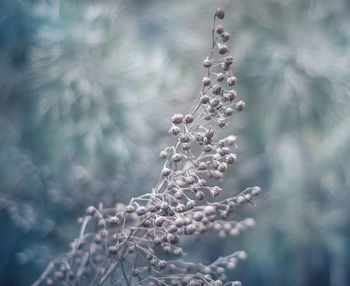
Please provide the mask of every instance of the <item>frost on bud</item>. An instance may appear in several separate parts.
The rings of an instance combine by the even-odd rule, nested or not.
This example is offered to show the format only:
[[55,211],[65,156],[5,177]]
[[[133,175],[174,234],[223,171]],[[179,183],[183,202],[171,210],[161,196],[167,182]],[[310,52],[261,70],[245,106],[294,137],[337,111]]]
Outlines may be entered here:
[[253,189],[251,193],[252,193],[252,195],[256,196],[257,195],[261,192],[261,188],[259,186],[255,186],[254,188],[253,186]]
[[224,117],[220,117],[218,120],[218,125],[221,129],[222,128],[226,125],[227,121],[228,120]]
[[139,215],[140,216],[145,214],[147,211],[145,207],[141,206],[142,207],[137,208],[136,212],[138,216]]
[[230,90],[228,94],[228,98],[231,103],[237,96],[237,92],[234,90]]
[[203,62],[203,66],[207,68],[209,68],[212,64],[211,60],[208,58],[206,58]]
[[164,269],[166,267],[167,263],[165,260],[160,260],[159,259],[158,266],[160,269]]
[[217,81],[220,82],[224,80],[225,79],[225,75],[222,73],[218,73],[217,76]]
[[189,143],[183,143],[182,147],[184,151],[188,151],[190,148],[191,147]]
[[166,168],[163,168],[162,172],[161,170],[161,174],[162,176],[166,176],[170,175],[171,171],[170,169],[165,167]]
[[224,54],[228,52],[228,49],[226,45],[222,44],[218,44],[218,51],[220,54]]
[[201,103],[203,104],[207,104],[208,103],[210,99],[209,96],[206,95],[202,95],[200,98]]
[[237,80],[237,78],[233,76],[229,77],[227,80],[227,84],[230,86],[232,86],[236,84]]
[[183,115],[181,114],[176,114],[172,116],[171,121],[175,124],[181,124],[183,120]]
[[188,124],[193,122],[194,120],[194,118],[192,114],[186,114],[184,120],[185,118],[185,122]]
[[165,159],[167,157],[168,153],[167,152],[163,150],[164,151],[161,151],[159,155],[161,159]]
[[221,25],[217,25],[215,30],[217,34],[222,34],[224,31],[224,27]]
[[220,187],[216,186],[214,186],[211,190],[212,195],[215,197],[219,195],[221,193],[222,189]]
[[244,196],[240,195],[237,199],[237,204],[243,204],[241,203],[245,202],[245,200]]
[[236,161],[237,157],[236,154],[231,154],[227,155],[225,159],[226,159],[226,163],[228,164],[232,164]]
[[220,19],[224,19],[225,15],[225,13],[223,9],[221,8],[217,8],[215,15],[217,17]]
[[232,108],[231,107],[227,107],[224,112],[225,115],[227,116],[231,116],[233,113],[234,112]]
[[212,93],[216,95],[220,95],[222,90],[221,86],[217,84],[215,85],[214,85],[212,89]]
[[112,245],[113,246],[109,246],[108,249],[111,254],[116,254],[118,251],[116,246]]
[[225,42],[229,41],[230,39],[230,34],[226,32],[225,32],[221,34],[222,41]]
[[205,215],[207,216],[211,216],[216,214],[216,208],[214,206],[210,205],[206,206],[205,206],[203,210]]
[[182,134],[180,137],[180,141],[183,143],[187,143],[191,141],[191,139],[189,135],[187,134]]
[[179,134],[181,130],[178,126],[173,125],[169,130],[169,134],[175,135],[175,136]]
[[182,158],[182,155],[178,153],[175,153],[172,158],[173,161],[176,162],[180,162]]
[[133,205],[129,205],[125,207],[127,208],[125,209],[127,213],[131,213],[135,211],[135,207],[131,206]]
[[245,102],[244,101],[240,101],[236,103],[235,107],[237,111],[242,111],[245,107]]
[[95,207],[91,206],[89,206],[86,211],[87,214],[91,216],[93,216],[94,215],[96,211]]
[[209,86],[211,83],[211,81],[209,77],[204,77],[202,81],[204,87],[205,86]]

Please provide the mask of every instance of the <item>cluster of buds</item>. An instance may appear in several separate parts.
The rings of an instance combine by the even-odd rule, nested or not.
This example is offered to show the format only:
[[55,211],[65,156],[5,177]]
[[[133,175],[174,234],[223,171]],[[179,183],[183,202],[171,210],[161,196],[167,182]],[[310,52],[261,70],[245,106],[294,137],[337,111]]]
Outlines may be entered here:
[[212,46],[209,56],[204,59],[203,64],[205,71],[200,92],[192,110],[185,114],[176,114],[172,116],[169,132],[174,138],[175,143],[159,153],[164,162],[159,181],[151,192],[132,199],[128,205],[118,203],[115,208],[107,208],[90,206],[85,217],[81,219],[81,229],[80,236],[72,245],[72,251],[51,264],[47,270],[35,285],[49,285],[50,281],[56,285],[85,285],[89,280],[89,285],[101,285],[110,280],[115,285],[210,285],[214,286],[229,285],[241,285],[239,281],[227,282],[226,271],[233,269],[239,260],[245,259],[246,255],[244,251],[238,251],[228,256],[220,258],[211,264],[206,265],[185,261],[180,257],[184,254],[183,237],[197,235],[212,231],[216,233],[222,238],[228,235],[236,237],[245,229],[254,225],[254,220],[250,219],[239,221],[232,220],[232,214],[244,203],[252,203],[253,198],[261,192],[260,187],[252,187],[225,199],[217,200],[223,191],[216,182],[221,179],[230,165],[236,162],[236,138],[233,134],[216,140],[215,131],[216,126],[223,128],[228,125],[230,116],[244,109],[245,104],[242,100],[236,101],[237,93],[233,88],[238,81],[230,69],[234,61],[225,43],[230,39],[230,34],[226,32],[222,25],[216,25],[216,20],[225,18],[224,9],[217,9],[214,19]]

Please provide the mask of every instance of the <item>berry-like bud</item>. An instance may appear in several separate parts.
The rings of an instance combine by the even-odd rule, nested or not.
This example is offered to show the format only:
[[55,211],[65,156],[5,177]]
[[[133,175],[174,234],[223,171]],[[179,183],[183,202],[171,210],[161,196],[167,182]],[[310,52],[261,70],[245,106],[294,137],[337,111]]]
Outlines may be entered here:
[[93,216],[94,215],[96,211],[95,207],[91,206],[89,206],[86,211],[88,215]]
[[234,112],[232,108],[231,107],[227,107],[229,108],[226,108],[224,112],[226,116],[231,116],[233,113]]
[[230,34],[227,32],[223,32],[221,35],[222,40],[223,42],[227,42],[230,38]]
[[163,176],[167,176],[170,175],[171,171],[169,168],[164,167],[162,171],[161,172],[162,177]]
[[224,53],[228,52],[228,50],[227,46],[222,44],[218,44],[218,50],[220,54],[226,54]]
[[203,62],[203,66],[207,68],[209,68],[212,64],[211,60],[208,58],[206,58]]
[[176,162],[180,162],[182,158],[182,155],[178,153],[175,153],[172,158],[173,161]]
[[234,90],[230,90],[228,94],[228,98],[231,103],[237,96],[237,92]]
[[214,85],[212,89],[212,93],[216,95],[220,95],[220,94],[222,90],[221,86],[217,84],[215,85]]
[[201,103],[203,104],[207,104],[208,103],[210,99],[209,96],[206,95],[202,95],[200,98]]
[[194,118],[192,114],[186,114],[184,120],[185,118],[185,122],[188,124],[193,122]]
[[227,164],[232,164],[236,161],[237,157],[236,154],[230,154],[226,156],[226,160]]
[[139,215],[140,216],[145,214],[147,211],[145,207],[141,206],[142,207],[137,208],[136,212],[138,216]]
[[181,124],[183,120],[183,115],[181,114],[176,114],[172,116],[171,121],[175,124]]
[[237,78],[233,76],[229,77],[227,80],[227,84],[230,86],[232,86],[236,84],[237,80]]
[[217,17],[220,19],[224,19],[225,13],[223,9],[221,8],[217,8],[215,15]]
[[242,111],[245,107],[245,102],[244,101],[241,101],[237,102],[235,107],[237,111]]
[[217,25],[215,31],[216,29],[216,33],[218,34],[222,34],[224,31],[224,27],[221,25]]
[[211,83],[211,81],[209,77],[204,77],[202,81],[204,87],[205,86],[209,86]]
[[208,216],[214,215],[216,214],[216,210],[214,206],[210,205],[206,206],[205,206],[203,210],[205,215]]
[[228,120],[224,117],[220,117],[218,120],[218,125],[221,129],[222,128],[226,125],[227,121]]
[[222,73],[218,73],[217,76],[217,81],[220,82],[224,80],[225,79],[225,75]]

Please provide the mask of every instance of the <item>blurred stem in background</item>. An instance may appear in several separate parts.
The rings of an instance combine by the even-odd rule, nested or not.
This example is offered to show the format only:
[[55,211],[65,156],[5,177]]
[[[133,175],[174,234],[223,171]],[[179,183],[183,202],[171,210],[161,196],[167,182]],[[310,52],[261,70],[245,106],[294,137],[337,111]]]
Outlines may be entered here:
[[225,191],[230,192],[250,183],[247,178],[254,178],[254,183],[262,186],[266,192],[251,215],[257,219],[257,227],[240,238],[208,251],[199,250],[194,254],[205,261],[238,245],[248,251],[249,258],[234,274],[247,285],[350,285],[349,202],[350,107],[349,92],[350,64],[349,41],[350,37],[348,1],[314,1],[240,0],[203,2],[195,1],[1,1],[0,6],[0,57],[1,61],[0,140],[1,240],[0,285],[27,285],[36,278],[50,259],[68,248],[68,243],[77,233],[76,220],[89,204],[102,200],[106,205],[120,201],[126,202],[131,196],[145,192],[152,186],[160,169],[157,154],[166,144],[167,117],[175,112],[184,111],[195,96],[201,73],[201,63],[207,52],[202,49],[210,39],[206,33],[211,24],[206,21],[217,6],[222,6],[230,17],[227,21],[233,40],[232,52],[235,57],[239,91],[247,102],[246,112],[234,123],[233,130],[239,129],[241,154],[237,166],[232,170],[234,179],[226,182]]

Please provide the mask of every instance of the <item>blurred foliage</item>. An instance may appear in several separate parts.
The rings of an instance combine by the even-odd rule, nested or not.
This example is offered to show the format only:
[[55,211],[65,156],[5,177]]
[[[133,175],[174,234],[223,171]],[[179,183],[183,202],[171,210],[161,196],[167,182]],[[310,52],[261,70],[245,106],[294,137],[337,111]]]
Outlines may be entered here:
[[223,240],[220,247],[215,240],[203,242],[207,248],[195,251],[194,257],[205,260],[237,248],[244,248],[250,256],[232,275],[247,285],[350,285],[350,200],[349,196],[350,178],[350,92],[350,4],[347,0],[324,1],[299,0],[171,1],[23,1],[0,1],[0,223],[1,227],[0,254],[0,285],[27,285],[37,278],[49,260],[66,250],[78,231],[76,220],[88,205],[103,202],[105,206],[120,201],[127,202],[131,196],[149,191],[156,180],[160,169],[157,153],[167,142],[168,118],[175,112],[186,112],[196,95],[202,74],[201,62],[209,50],[211,17],[216,7],[223,6],[227,16],[225,29],[231,33],[239,95],[247,102],[246,111],[238,116],[230,130],[239,135],[239,160],[224,185],[227,192],[253,185],[261,185],[264,191],[255,208],[247,208],[245,212],[257,220],[256,227],[234,240]]

